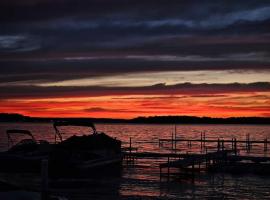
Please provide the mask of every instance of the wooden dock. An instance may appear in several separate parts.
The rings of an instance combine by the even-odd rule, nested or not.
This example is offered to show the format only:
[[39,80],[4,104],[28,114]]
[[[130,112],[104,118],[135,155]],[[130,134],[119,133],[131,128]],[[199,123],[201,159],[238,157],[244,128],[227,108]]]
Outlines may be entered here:
[[[166,177],[175,176],[182,174],[190,176],[194,179],[195,172],[207,171],[230,172],[236,172],[258,173],[262,172],[270,175],[270,157],[266,157],[270,140],[266,138],[262,140],[251,140],[249,134],[246,135],[246,140],[234,138],[229,139],[217,138],[206,138],[206,135],[203,131],[200,138],[195,139],[177,138],[176,131],[172,134],[172,138],[159,139],[158,142],[159,148],[166,148],[169,152],[140,152],[138,148],[132,147],[131,139],[128,147],[123,148],[123,153],[124,159],[133,161],[139,159],[159,159],[163,160],[163,163],[159,164],[160,173],[160,177],[166,175]],[[200,153],[182,153],[181,150],[177,149],[177,143],[187,143],[187,149],[192,147],[193,143],[199,144],[201,148]],[[240,150],[245,149],[249,154],[253,145],[262,148],[261,150],[264,152],[264,156],[240,155]],[[167,149],[168,145],[164,146],[163,143],[169,143],[169,149]],[[167,169],[164,173],[163,169]]]
[[[228,150],[223,151],[219,151],[205,154],[191,155],[175,160],[171,160],[168,156],[168,162],[160,164],[160,177],[165,174],[168,179],[171,175],[176,176],[181,174],[190,175],[194,180],[195,172],[207,171],[218,172],[224,172],[235,173],[233,172],[242,173],[262,173],[265,175],[270,175],[270,157],[246,156],[235,155],[231,155],[232,151]],[[172,168],[179,170],[176,174],[175,170],[171,171]],[[161,169],[168,168],[165,172]]]
[[268,151],[268,147],[270,143],[270,139],[266,138],[262,140],[251,140],[249,134],[246,135],[246,139],[244,140],[238,139],[234,137],[235,138],[227,139],[220,138],[214,139],[206,139],[206,135],[203,131],[200,138],[193,139],[179,138],[176,137],[176,133],[177,132],[173,133],[171,138],[160,139],[158,140],[159,146],[160,147],[161,147],[163,143],[171,143],[171,149],[176,151],[177,147],[177,143],[181,143],[186,142],[188,147],[190,148],[194,143],[200,144],[201,149],[206,149],[206,145],[209,144],[216,145],[217,151],[224,150],[225,150],[225,146],[231,146],[231,150],[234,150],[236,154],[238,150],[240,145],[244,146],[244,149],[248,152],[250,152],[254,144],[259,144],[263,145],[263,151],[266,152]]

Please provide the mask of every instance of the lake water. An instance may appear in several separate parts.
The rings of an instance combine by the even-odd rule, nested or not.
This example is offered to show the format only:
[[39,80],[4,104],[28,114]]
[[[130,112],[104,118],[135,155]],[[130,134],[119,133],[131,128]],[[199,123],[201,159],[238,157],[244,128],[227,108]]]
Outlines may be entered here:
[[[188,180],[160,180],[158,164],[165,160],[155,160],[137,159],[134,166],[125,167],[121,178],[93,180],[91,184],[75,183],[67,190],[60,194],[68,199],[172,199],[266,199],[270,199],[270,177],[259,176],[255,175],[241,175],[218,174],[212,175],[206,174],[202,174],[196,178],[194,183]],[[123,141],[123,146],[128,146],[129,138],[132,138],[132,146],[137,147],[139,151],[171,152],[171,144],[164,144],[161,148],[158,143],[158,138],[172,138],[172,133],[175,129],[175,125],[151,125],[117,124],[97,124],[96,126],[98,131],[102,131]],[[251,139],[262,140],[266,138],[270,139],[270,125],[177,125],[176,130],[176,138],[200,138],[201,132],[205,132],[207,138],[215,139],[219,138],[228,139],[234,138],[245,140],[248,133]],[[26,129],[31,131],[36,139],[43,139],[54,142],[54,132],[52,124],[46,123],[33,124],[29,123],[0,123],[0,149],[3,150],[7,149],[6,130],[11,128]],[[186,143],[177,143],[177,153],[189,153],[194,152],[199,153],[201,150],[200,143],[194,144],[189,148]],[[253,145],[251,152],[247,153],[243,146],[238,146],[241,154],[247,154],[265,156],[270,156],[270,149],[267,153],[263,151],[263,145]],[[65,133],[62,137],[67,138],[74,134],[80,135],[91,131],[87,128],[70,127],[61,129]],[[207,145],[208,152],[217,144]],[[18,141],[23,138],[14,138]],[[227,148],[230,148],[229,143]]]

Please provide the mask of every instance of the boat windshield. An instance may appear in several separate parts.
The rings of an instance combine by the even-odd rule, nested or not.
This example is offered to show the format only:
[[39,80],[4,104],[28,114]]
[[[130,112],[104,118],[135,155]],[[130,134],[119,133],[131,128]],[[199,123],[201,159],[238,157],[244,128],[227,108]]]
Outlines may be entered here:
[[10,129],[6,131],[7,136],[8,140],[8,147],[12,146],[14,143],[14,142],[11,135],[19,134],[29,136],[31,137],[31,139],[27,139],[27,141],[31,141],[30,140],[34,143],[38,142],[36,140],[30,131],[26,130],[16,129]]
[[62,143],[62,133],[60,132],[59,127],[64,126],[74,126],[87,127],[91,127],[93,131],[92,133],[94,134],[98,134],[97,133],[96,129],[93,123],[89,121],[83,121],[85,120],[81,121],[54,121],[53,126],[55,130],[55,144],[57,139],[56,137],[58,136],[58,137]]

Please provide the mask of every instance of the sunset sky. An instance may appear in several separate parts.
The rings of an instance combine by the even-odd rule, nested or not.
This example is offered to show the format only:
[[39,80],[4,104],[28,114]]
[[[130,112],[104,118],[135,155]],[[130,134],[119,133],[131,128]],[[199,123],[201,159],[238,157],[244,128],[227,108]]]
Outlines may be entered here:
[[30,116],[51,117],[75,117],[130,118],[139,116],[176,115],[222,117],[251,116],[270,117],[270,0],[195,0],[191,1],[177,0],[0,0],[0,113],[18,113]]

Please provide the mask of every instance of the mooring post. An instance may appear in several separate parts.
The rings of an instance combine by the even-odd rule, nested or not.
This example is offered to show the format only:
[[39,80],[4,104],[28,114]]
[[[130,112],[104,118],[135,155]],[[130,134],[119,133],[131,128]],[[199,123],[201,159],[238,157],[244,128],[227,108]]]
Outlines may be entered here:
[[225,147],[224,146],[224,139],[222,139],[222,150],[223,152]]
[[188,141],[188,145],[190,149],[192,146],[192,142],[190,141]]
[[264,141],[264,152],[267,152],[267,138],[265,138]]
[[174,148],[176,151],[176,140],[177,128],[175,124],[174,138]]
[[204,149],[206,146],[206,135],[205,131],[203,132],[204,136],[203,134],[204,144]]
[[245,145],[247,151],[247,133],[246,135],[246,140]]
[[217,150],[220,151],[220,139],[218,137],[217,146]]
[[172,135],[171,140],[171,150],[175,149],[174,148],[174,134],[172,130],[172,134],[171,137]]
[[250,152],[250,137],[249,133],[247,134],[246,135],[246,146],[247,152]]
[[248,135],[246,133],[246,151],[248,151]]
[[202,136],[203,133],[201,131],[201,140],[200,138],[201,142],[201,151],[203,148],[203,134]]
[[44,200],[48,200],[49,196],[48,191],[48,160],[46,159],[44,160],[42,160],[41,169],[42,182],[41,195],[41,199]]
[[162,168],[163,167],[159,166],[160,172],[160,180],[161,182],[162,174]]
[[248,141],[249,147],[249,151],[250,153],[252,142],[251,144],[250,138],[250,134],[248,134]]
[[268,149],[268,142],[266,137],[266,152]]
[[168,170],[167,168],[168,172],[167,170],[167,177],[169,181],[170,171],[170,163],[169,165],[170,159],[168,155]]
[[129,141],[129,159],[127,160],[131,161],[132,159],[131,154],[132,144],[132,140],[130,136]]
[[237,140],[238,139],[234,138],[234,152],[236,156],[237,154]]

